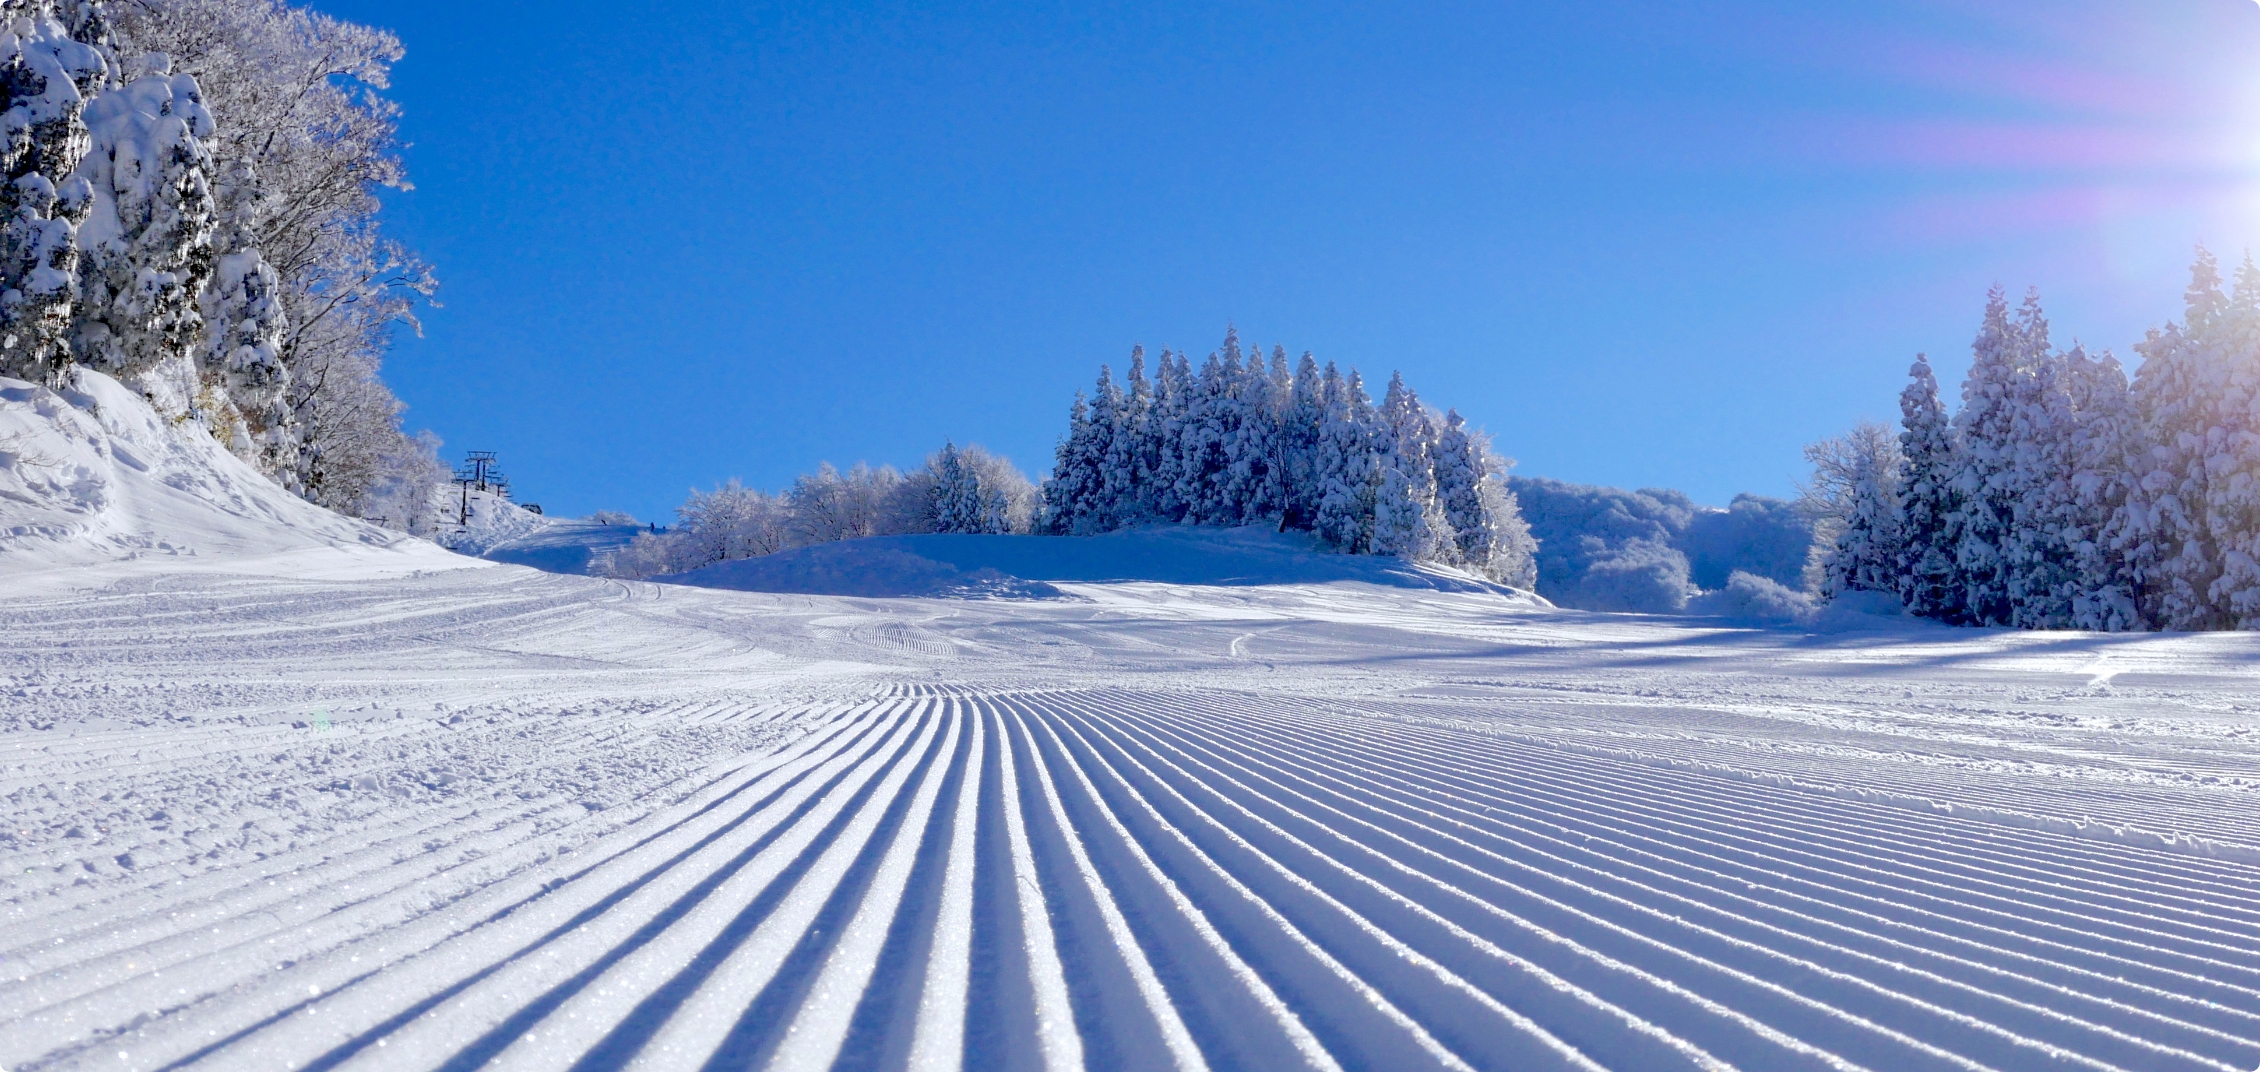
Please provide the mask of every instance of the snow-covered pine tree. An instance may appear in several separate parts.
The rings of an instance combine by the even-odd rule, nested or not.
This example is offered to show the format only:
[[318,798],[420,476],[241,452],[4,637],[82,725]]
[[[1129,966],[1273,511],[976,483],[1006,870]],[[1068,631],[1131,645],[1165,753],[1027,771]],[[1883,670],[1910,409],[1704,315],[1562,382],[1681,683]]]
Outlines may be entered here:
[[1283,346],[1274,344],[1257,414],[1262,433],[1258,450],[1264,463],[1258,490],[1259,506],[1250,511],[1246,520],[1273,523],[1284,529],[1290,494],[1290,450],[1285,423],[1293,400],[1293,373]]
[[1150,519],[1153,513],[1145,472],[1153,402],[1151,385],[1146,378],[1144,348],[1136,345],[1132,350],[1116,433],[1110,442],[1105,464],[1108,497],[1113,506],[1110,521],[1116,528],[1140,524]]
[[1278,378],[1266,363],[1260,347],[1251,350],[1233,385],[1234,423],[1227,451],[1230,461],[1220,498],[1228,505],[1228,524],[1275,523],[1282,508],[1277,452],[1278,430],[1274,389]]
[[1046,519],[1051,532],[1062,535],[1078,534],[1089,530],[1089,507],[1093,494],[1091,483],[1096,474],[1090,464],[1092,435],[1088,405],[1082,393],[1078,391],[1071,407],[1068,435],[1056,446],[1054,474],[1043,485]]
[[931,463],[932,477],[928,490],[931,500],[931,516],[933,531],[943,533],[978,531],[973,527],[980,513],[977,479],[962,463],[953,441],[946,441]]
[[1321,539],[1342,553],[1364,553],[1370,549],[1373,517],[1375,423],[1371,403],[1355,368],[1345,379],[1331,361],[1326,368],[1322,393],[1325,415],[1320,434],[1315,469],[1320,485],[1316,530]]
[[2142,628],[2124,538],[2115,525],[2123,517],[2129,477],[2128,461],[2136,430],[2127,378],[2116,359],[2109,352],[2093,360],[2077,345],[2065,358],[2062,369],[2073,417],[2057,442],[2054,466],[2064,487],[2050,494],[2063,501],[2063,542],[2071,554],[2071,579],[2063,600],[2071,607],[2071,624],[2076,628],[2099,631],[2126,631]]
[[0,0],[0,13],[12,22],[0,40],[0,191],[0,374],[58,383],[74,360],[69,340],[78,272],[77,227],[92,203],[88,184],[76,174],[88,145],[82,114],[87,100],[106,86],[111,67],[102,50],[72,35],[51,0]]
[[2185,323],[2152,330],[2136,348],[2143,357],[2130,392],[2141,431],[2133,454],[2127,500],[2115,527],[2123,536],[2143,620],[2152,628],[2191,631],[2224,628],[2231,620],[2212,602],[2212,586],[2221,574],[2220,555],[2208,527],[2211,465],[2221,446],[2217,402],[2228,390],[2225,366],[2216,344],[2216,330],[2228,309],[2215,259],[2200,248],[2185,295]]
[[2220,572],[2209,588],[2212,603],[2235,629],[2260,629],[2260,270],[2248,252],[2238,271],[2233,296],[2210,330],[2212,348],[2222,366],[2223,390],[2216,400],[2218,444],[2209,456],[2205,524],[2219,550]]
[[2075,584],[2072,549],[2067,540],[2076,506],[2061,468],[2062,441],[2075,433],[2076,419],[2064,372],[2064,359],[2052,352],[2048,326],[2036,292],[2026,298],[2015,325],[2015,374],[2006,409],[2011,440],[2002,447],[2003,470],[1994,475],[1997,509],[2006,509],[2009,524],[2001,539],[2002,578],[2010,609],[2008,624],[2027,629],[2067,628],[2071,623],[2071,591]]
[[197,357],[209,345],[198,299],[212,272],[214,229],[218,214],[211,188],[211,156],[203,141],[215,131],[193,78],[171,74],[169,57],[153,54],[138,59],[133,80],[93,98],[83,111],[91,145],[77,172],[91,190],[90,210],[76,232],[81,252],[71,345],[79,360],[102,371],[134,378],[161,407],[228,422],[233,404],[224,391],[199,382]]
[[1902,546],[1897,570],[1901,600],[1912,614],[1956,624],[1968,621],[1968,615],[1956,564],[1956,518],[1961,508],[1957,479],[1962,467],[1959,447],[1926,356],[1919,354],[1909,372],[1910,382],[1900,396],[1902,423],[1900,446],[1904,469],[1897,528]]
[[1961,466],[1955,481],[1960,507],[1949,519],[1963,606],[1972,621],[1981,625],[2007,625],[2012,621],[2007,553],[2014,525],[2014,455],[2017,444],[2016,407],[2022,393],[2021,339],[2009,316],[2004,293],[1997,285],[1989,294],[1984,320],[1973,347],[1973,364],[1963,387],[1963,404],[1954,421],[1961,450]]
[[1077,535],[1108,531],[1116,527],[1127,506],[1128,478],[1110,472],[1110,464],[1118,449],[1117,442],[1122,436],[1124,399],[1120,388],[1113,380],[1110,366],[1102,364],[1091,398],[1087,417],[1089,434],[1081,462],[1085,469],[1084,485],[1086,498],[1080,512]]
[[1289,393],[1280,415],[1280,444],[1284,487],[1283,528],[1315,529],[1321,482],[1318,472],[1318,445],[1325,414],[1322,392],[1324,387],[1314,356],[1307,350],[1302,356],[1292,378]]
[[1180,449],[1191,393],[1187,364],[1183,354],[1164,350],[1157,368],[1154,402],[1141,451],[1143,456],[1141,468],[1145,499],[1151,507],[1154,521],[1177,522],[1185,517],[1187,505],[1181,495],[1183,459]]
[[1371,546],[1374,553],[1399,556],[1418,561],[1454,562],[1458,555],[1457,537],[1437,505],[1437,484],[1434,467],[1437,432],[1417,394],[1403,383],[1401,374],[1392,374],[1379,414],[1379,435],[1375,452],[1378,460],[1378,479],[1375,486]]
[[[1225,432],[1229,402],[1224,396],[1226,384],[1221,353],[1211,352],[1194,378],[1176,448],[1179,456],[1176,497],[1185,504],[1184,523],[1202,525],[1217,523],[1223,510],[1218,498],[1219,486],[1227,466]],[[1228,341],[1237,342],[1228,334]]]

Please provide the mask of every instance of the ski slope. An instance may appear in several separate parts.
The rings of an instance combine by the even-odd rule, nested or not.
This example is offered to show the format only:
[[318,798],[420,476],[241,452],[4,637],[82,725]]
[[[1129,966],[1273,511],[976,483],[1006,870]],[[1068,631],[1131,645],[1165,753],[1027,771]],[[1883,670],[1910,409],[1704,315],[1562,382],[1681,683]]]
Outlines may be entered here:
[[1560,611],[1491,594],[1353,582],[1243,585],[1055,581],[1066,597],[1033,601],[843,598],[610,582],[479,563],[464,569],[246,570],[208,559],[86,567],[0,588],[0,895],[0,1066],[8,1069],[1485,1068],[2249,1069],[2260,1064],[2260,767],[2253,637],[2054,637],[1904,626],[1824,634]]

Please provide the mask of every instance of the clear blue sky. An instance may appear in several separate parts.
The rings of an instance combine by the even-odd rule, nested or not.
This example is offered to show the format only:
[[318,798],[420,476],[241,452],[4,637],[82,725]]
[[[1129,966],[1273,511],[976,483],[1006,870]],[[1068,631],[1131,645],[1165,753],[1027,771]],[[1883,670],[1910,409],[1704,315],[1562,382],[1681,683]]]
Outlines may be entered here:
[[1742,490],[1788,494],[1802,444],[1864,417],[1889,418],[1911,355],[1927,349],[1957,384],[1988,284],[2041,287],[2060,337],[2127,352],[2145,328],[2177,314],[2191,246],[2201,240],[2228,257],[2260,241],[2260,5],[2248,0],[1589,3],[905,4],[316,0],[323,11],[395,29],[408,49],[395,80],[416,191],[388,198],[390,227],[438,265],[444,305],[391,358],[389,380],[448,450],[499,450],[521,496],[567,514],[616,507],[664,520],[688,488],[735,476],[773,489],[822,460],[910,465],[951,436],[1046,470],[1072,393],[1136,343],[1209,351],[1232,320],[1250,340],[1358,365],[1376,380],[1399,368],[1426,398],[1486,426],[1524,474],[1629,486],[1674,486],[1715,504]]

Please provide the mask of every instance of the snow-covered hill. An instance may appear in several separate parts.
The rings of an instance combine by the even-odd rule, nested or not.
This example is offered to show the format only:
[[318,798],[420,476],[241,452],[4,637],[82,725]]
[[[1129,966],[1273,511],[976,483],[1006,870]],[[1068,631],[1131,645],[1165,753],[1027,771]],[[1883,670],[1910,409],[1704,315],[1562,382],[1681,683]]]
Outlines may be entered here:
[[465,555],[536,568],[546,572],[587,575],[598,559],[629,544],[644,527],[636,524],[616,524],[583,519],[550,517],[526,509],[497,494],[453,486],[437,489],[444,523],[436,539],[440,544]]
[[74,566],[151,558],[230,559],[309,554],[335,563],[350,560],[372,569],[435,568],[447,557],[429,544],[315,507],[280,488],[194,426],[173,427],[139,396],[106,375],[81,371],[73,388],[60,391],[20,380],[0,378],[0,577],[19,578]]
[[1231,529],[1184,526],[1155,526],[1088,537],[939,534],[881,537],[828,543],[719,564],[663,579],[671,583],[744,591],[884,597],[929,596],[1048,598],[1063,594],[1059,584],[1146,583],[1229,587],[1353,583],[1435,591],[1488,593],[1519,604],[1544,605],[1538,598],[1454,569],[1414,564],[1390,557],[1344,555],[1327,551],[1306,534],[1277,532],[1261,526]]

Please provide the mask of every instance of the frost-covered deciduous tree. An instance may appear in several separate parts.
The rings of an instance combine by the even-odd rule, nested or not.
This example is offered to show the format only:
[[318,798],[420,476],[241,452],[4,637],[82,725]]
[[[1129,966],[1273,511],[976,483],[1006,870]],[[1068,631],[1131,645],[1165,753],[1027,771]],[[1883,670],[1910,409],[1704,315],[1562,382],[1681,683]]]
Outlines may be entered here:
[[1816,541],[1824,547],[1820,593],[1829,599],[1853,590],[1898,594],[1904,543],[1900,532],[1904,467],[1899,440],[1889,427],[1875,422],[1861,422],[1847,433],[1808,445],[1803,454],[1814,470],[1809,482],[1801,488],[1800,505],[1816,522]]
[[262,255],[249,219],[258,177],[248,161],[237,161],[221,184],[214,267],[199,303],[208,332],[202,363],[202,377],[217,384],[234,411],[230,438],[236,451],[287,486],[297,490],[301,444],[288,393],[290,374],[280,355],[288,326],[279,276]]
[[596,573],[635,580],[821,543],[865,537],[938,532],[1029,533],[1039,499],[1035,486],[1008,461],[977,446],[946,446],[908,474],[860,463],[844,473],[828,463],[797,479],[784,494],[771,495],[732,479],[709,491],[694,490],[676,512],[678,524],[670,530],[644,533],[596,567]]
[[[369,512],[368,494],[398,477],[378,467],[407,455],[399,405],[378,374],[394,325],[414,323],[413,306],[436,286],[428,267],[379,231],[377,192],[408,185],[397,152],[397,107],[380,95],[402,50],[393,35],[273,0],[117,0],[112,6],[119,54],[165,53],[176,76],[193,77],[215,125],[208,144],[226,216],[230,181],[236,181],[238,237],[221,236],[222,251],[200,306],[230,318],[234,328],[268,335],[286,377],[263,379],[254,367],[227,368],[248,355],[241,344],[212,351],[220,375],[257,395],[281,383],[293,429],[263,445],[280,477],[317,502],[353,515]],[[236,402],[250,424],[276,429],[255,398]],[[261,272],[244,254],[254,249],[268,270]]]
[[1532,590],[1537,584],[1536,544],[1503,477],[1510,465],[1492,452],[1486,435],[1471,429],[1455,409],[1445,413],[1434,454],[1438,506],[1458,542],[1458,563],[1497,582]]
[[941,533],[1006,534],[1029,532],[1035,491],[1030,482],[1005,460],[991,455],[976,444],[959,451],[952,442],[930,460],[925,470],[913,477],[929,488],[930,520],[922,530]]
[[797,478],[785,494],[794,544],[803,545],[882,535],[893,494],[904,478],[891,467],[874,468],[861,462],[844,474],[826,462],[814,473]]

